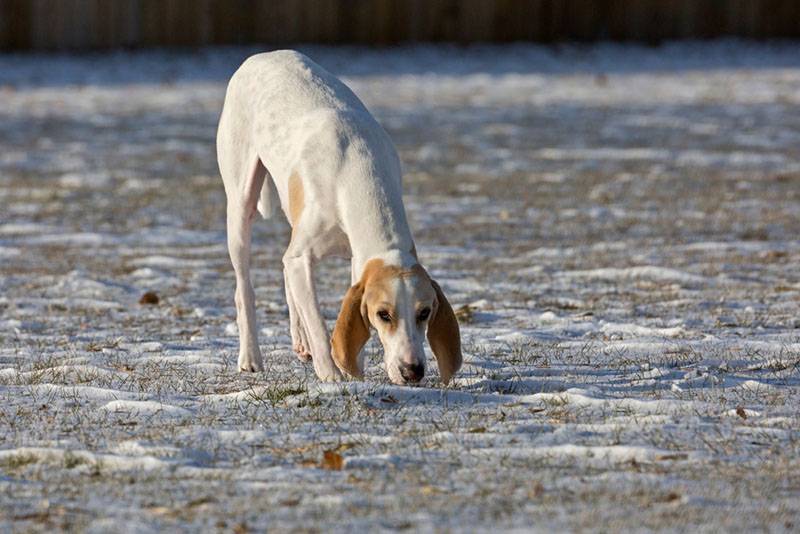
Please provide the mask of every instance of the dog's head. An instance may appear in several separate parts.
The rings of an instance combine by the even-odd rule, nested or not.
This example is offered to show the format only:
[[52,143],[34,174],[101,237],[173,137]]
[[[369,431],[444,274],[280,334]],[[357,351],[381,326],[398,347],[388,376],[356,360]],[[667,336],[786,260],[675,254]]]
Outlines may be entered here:
[[360,281],[351,287],[345,296],[333,333],[332,344],[334,360],[341,370],[356,378],[362,376],[364,363],[359,355],[370,334],[371,327],[377,331],[384,349],[384,361],[390,380],[396,384],[416,383],[423,378],[426,366],[423,339],[426,334],[437,361],[442,381],[446,384],[461,365],[462,359],[458,322],[450,305],[439,286],[418,263],[409,269],[387,265],[380,259],[372,259],[365,267]]

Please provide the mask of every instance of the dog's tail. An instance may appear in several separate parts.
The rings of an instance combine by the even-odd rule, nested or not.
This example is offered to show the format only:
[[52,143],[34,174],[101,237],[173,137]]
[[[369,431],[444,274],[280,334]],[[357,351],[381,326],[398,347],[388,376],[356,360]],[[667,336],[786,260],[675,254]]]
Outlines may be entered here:
[[265,178],[260,194],[259,200],[257,206],[258,211],[264,219],[268,219],[272,218],[275,212],[276,206],[279,202],[277,190],[271,175],[267,171]]

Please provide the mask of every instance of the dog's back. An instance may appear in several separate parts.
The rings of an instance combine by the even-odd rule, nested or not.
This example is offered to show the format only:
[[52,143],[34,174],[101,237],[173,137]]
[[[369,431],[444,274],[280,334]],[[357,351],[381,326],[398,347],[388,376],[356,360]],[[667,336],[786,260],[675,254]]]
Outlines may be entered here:
[[250,56],[234,74],[230,81],[228,89],[228,99],[233,91],[237,100],[244,99],[250,107],[257,109],[267,108],[280,111],[281,122],[294,122],[312,110],[324,109],[347,110],[368,113],[364,105],[348,87],[330,73],[301,53],[289,50],[282,50]]
[[[400,181],[399,161],[390,138],[354,93],[342,82],[303,54],[293,51],[284,50],[254,55],[246,60],[234,74],[228,86],[217,139],[218,156],[222,175],[226,182],[237,182],[249,174],[255,160],[259,158],[272,177],[283,201],[288,179],[303,161],[316,160],[328,173],[348,165],[346,150],[356,146],[376,159],[388,162],[385,167],[397,176],[381,176],[382,180]],[[262,203],[269,201],[262,196]]]
[[[292,173],[296,161],[302,158],[301,152],[307,145],[308,139],[325,128],[341,134],[344,129],[349,136],[379,137],[383,131],[360,100],[345,84],[304,55],[294,51],[283,50],[255,55],[247,59],[235,73],[229,82],[220,127],[231,126],[240,136],[239,143],[253,144],[252,148],[261,158],[264,164],[278,181]],[[240,138],[249,133],[249,139]]]
[[[319,209],[340,214],[336,218],[345,226],[379,224],[387,215],[398,235],[408,236],[402,204],[392,205],[386,199],[401,199],[401,172],[399,159],[390,138],[358,98],[344,83],[302,54],[285,50],[254,55],[244,62],[229,82],[217,140],[220,169],[227,188],[236,187],[262,165],[271,177],[260,192],[259,211],[267,217],[279,200],[291,222],[289,182],[293,174],[301,177],[306,201],[314,201]],[[358,198],[373,199],[362,208],[374,208],[375,213],[354,213],[352,209],[343,210],[340,201],[343,196],[349,203]]]

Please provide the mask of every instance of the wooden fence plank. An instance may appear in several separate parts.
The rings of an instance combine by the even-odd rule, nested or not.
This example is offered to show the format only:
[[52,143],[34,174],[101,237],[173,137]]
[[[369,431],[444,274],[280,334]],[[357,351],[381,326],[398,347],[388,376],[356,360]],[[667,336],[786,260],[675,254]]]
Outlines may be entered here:
[[0,49],[6,49],[11,47],[12,42],[11,15],[12,3],[8,0],[0,0]]
[[248,43],[283,44],[301,42],[387,44],[421,41],[482,42],[594,40],[603,39],[657,42],[665,39],[734,36],[753,38],[800,38],[800,0],[333,0],[0,0],[0,50],[27,49],[74,49],[143,46],[193,46]]

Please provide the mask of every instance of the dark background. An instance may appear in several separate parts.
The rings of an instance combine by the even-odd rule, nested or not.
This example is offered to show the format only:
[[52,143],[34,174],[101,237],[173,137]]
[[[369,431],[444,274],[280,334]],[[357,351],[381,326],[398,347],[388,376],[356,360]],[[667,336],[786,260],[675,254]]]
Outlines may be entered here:
[[51,49],[97,49],[118,47],[189,46],[225,44],[321,42],[382,45],[407,42],[466,42],[635,40],[654,44],[666,39],[736,37],[763,39],[800,37],[800,0],[372,0],[0,0],[0,50]]

